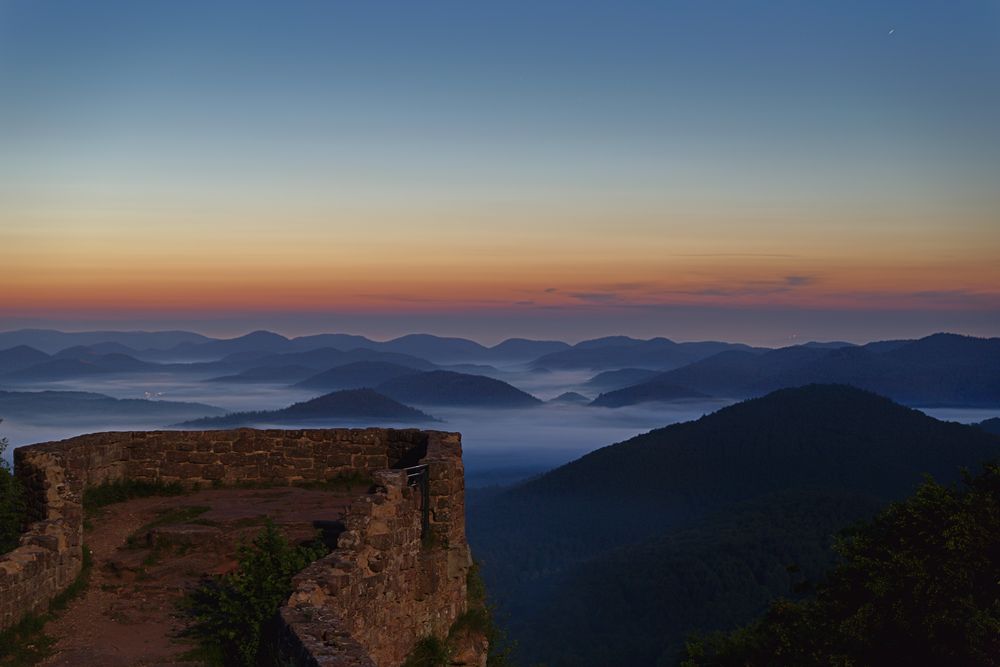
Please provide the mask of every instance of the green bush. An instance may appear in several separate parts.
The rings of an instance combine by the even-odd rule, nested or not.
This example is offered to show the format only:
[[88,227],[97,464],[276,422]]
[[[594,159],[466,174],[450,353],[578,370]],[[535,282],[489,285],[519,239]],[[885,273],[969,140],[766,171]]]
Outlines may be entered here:
[[800,602],[778,600],[758,622],[732,633],[693,638],[687,646],[682,664],[688,667],[788,664],[803,665],[1000,665],[1000,465],[991,464],[978,477],[967,477],[961,490],[926,481],[912,498],[892,505],[871,522],[860,526],[836,544],[842,560],[818,589],[816,597]]
[[5,553],[17,547],[26,522],[26,502],[25,491],[20,480],[13,475],[9,466],[3,458],[8,445],[6,438],[0,438],[0,553]]
[[263,663],[262,639],[264,627],[292,592],[291,579],[311,562],[328,552],[319,541],[307,546],[292,546],[272,522],[268,522],[250,545],[241,546],[238,557],[239,565],[235,572],[206,580],[189,595],[183,607],[193,620],[187,634],[198,639],[204,646],[204,654],[216,656],[216,662],[229,666],[251,667]]
[[110,504],[126,501],[135,498],[155,496],[175,496],[184,494],[184,489],[178,482],[166,483],[159,481],[152,482],[124,479],[89,487],[84,491],[83,502],[84,508],[90,512]]
[[402,667],[448,667],[451,661],[452,649],[446,641],[432,635],[420,640],[414,647]]

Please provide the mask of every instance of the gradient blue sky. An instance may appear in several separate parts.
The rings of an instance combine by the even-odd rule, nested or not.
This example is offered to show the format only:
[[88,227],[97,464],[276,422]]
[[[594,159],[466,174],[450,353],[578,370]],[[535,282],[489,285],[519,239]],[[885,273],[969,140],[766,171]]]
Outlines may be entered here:
[[998,2],[376,2],[0,2],[0,327],[186,326],[223,335],[261,326],[295,334],[331,328],[387,336],[418,329],[494,340],[510,335],[582,337],[607,333],[725,338],[772,344],[799,336],[859,340],[952,330],[994,336],[1000,332],[1000,7]]

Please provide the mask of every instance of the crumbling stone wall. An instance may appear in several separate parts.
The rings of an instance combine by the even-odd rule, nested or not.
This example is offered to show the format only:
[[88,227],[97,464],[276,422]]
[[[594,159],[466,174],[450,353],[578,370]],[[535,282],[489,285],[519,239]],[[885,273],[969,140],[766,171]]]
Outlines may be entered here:
[[[464,533],[464,483],[458,434],[432,434],[426,457],[420,462],[428,465],[430,526],[425,535],[421,519],[423,496],[420,486],[408,486],[405,472],[390,470],[376,472],[377,492],[354,501],[344,520],[346,528],[335,551],[308,567],[294,579],[295,592],[280,612],[286,629],[284,650],[286,657],[299,664],[344,667],[394,667],[401,664],[418,639],[431,635],[446,637],[453,622],[466,610],[466,578],[471,560]],[[469,664],[484,664],[485,652]]]
[[[17,472],[29,489],[34,521],[22,536],[18,548],[0,556],[0,631],[15,624],[27,614],[44,612],[49,602],[76,579],[82,567],[82,511],[79,501],[68,492],[65,471],[54,454],[48,453],[18,461]],[[19,458],[15,449],[15,459]]]
[[[282,612],[287,652],[298,664],[387,666],[400,664],[416,641],[429,634],[443,635],[466,607],[466,574],[471,563],[464,529],[464,481],[459,434],[389,429],[338,429],[264,430],[240,429],[228,431],[171,431],[102,433],[15,449],[15,473],[26,482],[34,519],[19,548],[0,557],[0,630],[17,622],[25,613],[41,610],[78,575],[82,561],[82,494],[88,486],[121,479],[176,481],[189,485],[248,483],[293,484],[359,473],[371,475],[379,482],[376,491],[358,499],[348,513],[337,549],[296,577],[296,592]],[[423,492],[408,485],[401,468],[417,464],[427,465],[427,530]],[[355,662],[330,662],[333,656]]]

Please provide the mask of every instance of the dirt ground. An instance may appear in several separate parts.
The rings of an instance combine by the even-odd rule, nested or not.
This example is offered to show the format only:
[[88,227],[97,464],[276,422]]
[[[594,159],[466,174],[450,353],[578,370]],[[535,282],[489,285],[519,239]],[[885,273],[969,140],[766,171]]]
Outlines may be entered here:
[[[107,506],[91,522],[84,539],[94,558],[88,590],[44,629],[55,641],[52,655],[40,664],[50,667],[98,666],[103,667],[194,665],[180,657],[194,645],[177,635],[186,625],[177,607],[179,600],[207,574],[221,574],[236,566],[235,553],[240,540],[251,540],[268,516],[294,542],[313,540],[320,525],[336,526],[351,499],[364,492],[362,488],[336,492],[283,487],[270,489],[224,489],[199,491],[184,496],[143,498]],[[151,545],[158,541],[162,545],[155,550]]]

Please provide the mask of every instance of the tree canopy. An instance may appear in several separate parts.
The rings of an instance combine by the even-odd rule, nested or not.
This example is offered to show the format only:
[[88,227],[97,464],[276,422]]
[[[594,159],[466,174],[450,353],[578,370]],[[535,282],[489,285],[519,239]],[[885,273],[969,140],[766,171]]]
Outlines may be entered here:
[[801,665],[876,665],[893,664],[1000,665],[1000,464],[989,464],[977,477],[966,475],[962,488],[949,487],[927,480],[911,498],[891,505],[871,522],[865,523],[838,541],[836,548],[842,559],[813,597],[799,602],[778,600],[760,620],[735,632],[694,639],[687,646],[684,667],[790,664]]

